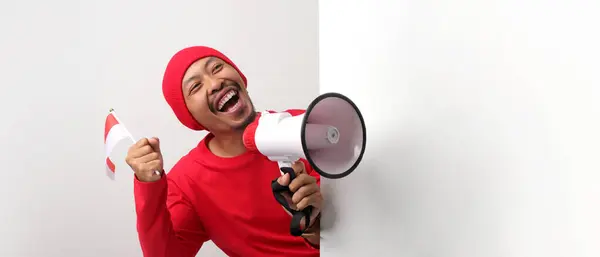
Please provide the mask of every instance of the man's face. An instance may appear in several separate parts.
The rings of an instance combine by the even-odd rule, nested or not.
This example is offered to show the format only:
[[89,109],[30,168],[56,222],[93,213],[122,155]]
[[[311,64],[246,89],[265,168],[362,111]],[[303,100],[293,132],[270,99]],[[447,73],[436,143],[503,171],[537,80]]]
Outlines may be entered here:
[[244,129],[249,123],[253,121],[256,115],[253,105],[245,88],[245,85],[239,73],[231,66],[219,58],[213,57],[206,57],[195,62],[187,69],[182,82],[183,95],[188,109],[195,119],[207,129],[212,132],[224,132]]

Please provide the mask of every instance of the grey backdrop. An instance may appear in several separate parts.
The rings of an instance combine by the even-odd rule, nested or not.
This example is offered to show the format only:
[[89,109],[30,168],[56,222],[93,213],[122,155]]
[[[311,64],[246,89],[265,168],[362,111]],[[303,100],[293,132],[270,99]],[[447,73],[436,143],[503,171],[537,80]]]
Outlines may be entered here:
[[[164,101],[160,90],[162,73],[170,56],[183,47],[200,44],[212,46],[224,52],[237,63],[248,78],[250,92],[258,108],[303,108],[318,92],[318,34],[317,1],[280,1],[274,0],[252,1],[227,0],[213,1],[83,1],[70,0],[54,1],[27,0],[0,2],[0,84],[2,91],[0,104],[3,114],[0,130],[0,161],[4,174],[0,180],[0,256],[13,257],[58,256],[141,256],[135,228],[131,174],[123,159],[128,145],[124,142],[111,155],[117,166],[117,181],[110,181],[104,176],[103,121],[110,107],[115,108],[121,119],[135,137],[156,136],[161,138],[166,168],[170,167],[203,137],[204,133],[192,132],[179,124]],[[223,256],[212,244],[208,242],[201,252],[200,256]]]

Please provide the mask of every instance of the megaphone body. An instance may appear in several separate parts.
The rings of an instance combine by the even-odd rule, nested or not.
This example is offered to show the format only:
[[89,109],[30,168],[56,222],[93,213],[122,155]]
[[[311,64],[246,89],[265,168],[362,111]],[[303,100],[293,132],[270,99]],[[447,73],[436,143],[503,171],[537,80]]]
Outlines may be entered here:
[[305,112],[299,115],[293,115],[288,112],[262,112],[260,116],[245,129],[244,136],[244,144],[248,150],[259,152],[271,160],[278,162],[280,168],[291,167],[291,163],[301,158],[306,159],[314,170],[324,177],[332,179],[341,178],[350,174],[359,164],[365,151],[366,141],[366,129],[362,115],[356,106],[349,98],[337,93],[326,93],[314,99]]

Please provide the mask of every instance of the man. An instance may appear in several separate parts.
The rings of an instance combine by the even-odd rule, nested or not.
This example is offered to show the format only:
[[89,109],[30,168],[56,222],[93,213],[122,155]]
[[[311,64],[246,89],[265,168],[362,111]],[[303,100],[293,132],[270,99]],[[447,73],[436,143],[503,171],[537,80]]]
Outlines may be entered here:
[[[163,79],[163,95],[181,123],[192,130],[206,130],[210,132],[197,146],[179,160],[167,175],[163,170],[162,155],[158,138],[141,139],[129,149],[126,161],[135,172],[134,187],[138,233],[144,257],[191,257],[196,255],[204,242],[211,240],[229,256],[251,257],[256,256],[319,256],[319,214],[322,202],[319,186],[319,176],[304,159],[292,165],[296,176],[291,182],[289,174],[281,176],[278,164],[259,154],[246,151],[242,139],[243,132],[247,125],[256,119],[257,115],[247,91],[247,79],[231,60],[217,50],[207,47],[197,46],[183,49],[175,54],[168,63]],[[275,178],[281,186],[288,186],[292,193],[291,198],[295,210],[303,210],[309,206],[314,206],[309,225],[300,237],[290,235],[291,215],[275,200],[270,184]],[[303,111],[291,110],[292,115],[300,115]]]

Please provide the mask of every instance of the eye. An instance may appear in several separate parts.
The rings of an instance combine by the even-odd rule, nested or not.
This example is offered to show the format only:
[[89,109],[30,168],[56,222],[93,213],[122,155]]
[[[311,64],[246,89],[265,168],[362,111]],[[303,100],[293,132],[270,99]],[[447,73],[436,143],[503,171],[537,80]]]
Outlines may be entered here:
[[213,69],[213,74],[219,72],[221,69],[222,71],[223,65],[222,63],[219,63],[215,65]]
[[201,87],[201,83],[197,83],[193,84],[191,87],[190,85],[189,92],[190,94],[194,92],[196,89]]

